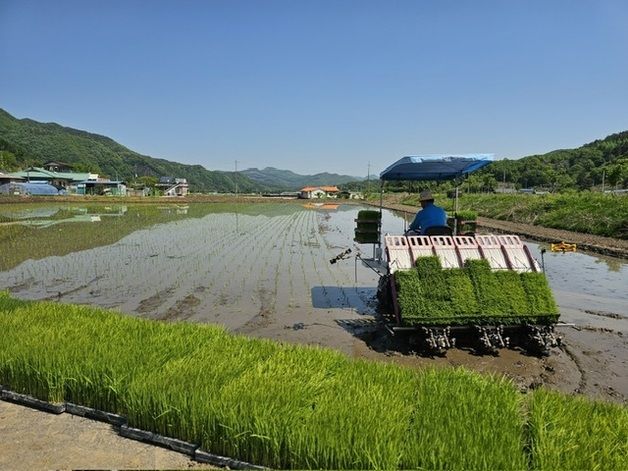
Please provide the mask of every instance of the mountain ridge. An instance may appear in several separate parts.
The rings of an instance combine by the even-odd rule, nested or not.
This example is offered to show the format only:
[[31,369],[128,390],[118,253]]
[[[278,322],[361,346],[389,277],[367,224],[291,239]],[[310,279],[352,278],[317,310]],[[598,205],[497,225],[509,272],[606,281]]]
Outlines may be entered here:
[[265,184],[284,188],[292,190],[297,190],[306,186],[340,185],[351,182],[355,182],[364,180],[364,178],[333,173],[323,172],[311,175],[304,175],[298,174],[290,170],[284,170],[273,167],[266,167],[260,170],[254,167],[241,171],[252,180]]
[[130,181],[139,176],[171,176],[187,178],[192,191],[208,191],[231,192],[237,187],[240,192],[252,192],[297,190],[307,185],[339,185],[351,181],[359,181],[360,177],[355,177],[324,172],[313,175],[301,175],[289,170],[281,170],[274,167],[266,167],[261,170],[254,168],[238,172],[231,172],[207,169],[199,164],[186,164],[141,154],[132,150],[107,136],[62,125],[55,122],[39,122],[30,118],[16,118],[0,107],[0,152],[3,152],[0,168],[8,162],[14,169],[31,165],[41,165],[47,161],[61,161],[73,165],[77,171],[89,171]]
[[[87,171],[131,181],[138,176],[173,176],[188,179],[191,191],[233,192],[236,187],[242,192],[259,192],[297,190],[305,186],[341,185],[347,188],[361,189],[365,185],[364,178],[325,172],[309,175],[301,175],[289,170],[282,170],[275,167],[251,168],[238,172],[209,170],[199,164],[191,165],[140,154],[106,136],[65,126],[54,122],[43,123],[27,118],[17,119],[0,107],[0,170],[9,171],[30,165],[39,165],[52,160],[70,163],[78,171]],[[470,179],[489,179],[481,184],[483,188],[495,187],[497,182],[504,181],[522,187],[544,187],[552,190],[573,189],[586,189],[604,182],[615,187],[625,187],[628,183],[628,131],[622,131],[571,149],[561,149],[511,160],[507,159],[499,160],[472,175]]]

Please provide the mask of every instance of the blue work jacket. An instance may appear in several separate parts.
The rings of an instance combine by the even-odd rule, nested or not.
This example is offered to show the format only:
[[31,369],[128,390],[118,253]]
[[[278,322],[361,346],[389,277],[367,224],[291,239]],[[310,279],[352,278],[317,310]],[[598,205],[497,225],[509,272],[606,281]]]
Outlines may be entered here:
[[445,210],[437,206],[433,203],[428,203],[425,207],[416,214],[415,218],[409,227],[410,230],[419,231],[424,235],[427,228],[435,226],[447,226],[447,216]]

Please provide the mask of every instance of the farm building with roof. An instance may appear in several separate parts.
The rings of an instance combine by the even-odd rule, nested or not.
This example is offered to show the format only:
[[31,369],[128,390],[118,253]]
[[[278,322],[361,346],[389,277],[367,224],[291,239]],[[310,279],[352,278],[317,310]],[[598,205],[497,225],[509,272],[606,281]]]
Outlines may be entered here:
[[313,186],[309,186],[301,189],[299,193],[299,197],[305,199],[319,198],[330,197],[335,198],[340,191],[336,186],[319,186],[315,187]]

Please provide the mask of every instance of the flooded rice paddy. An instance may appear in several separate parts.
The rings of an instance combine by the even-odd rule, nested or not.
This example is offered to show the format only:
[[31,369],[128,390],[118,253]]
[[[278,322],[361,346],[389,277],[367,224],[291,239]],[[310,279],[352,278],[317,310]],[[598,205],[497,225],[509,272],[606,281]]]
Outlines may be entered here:
[[[354,219],[361,207],[356,205],[300,204],[292,203],[222,204],[95,206],[63,205],[6,205],[0,208],[0,289],[7,289],[20,298],[97,305],[152,319],[221,323],[233,331],[284,339],[318,343],[346,350],[350,349],[351,330],[357,325],[372,323],[376,307],[375,298],[378,275],[354,256],[361,250],[363,258],[373,256],[372,246],[353,244]],[[626,261],[577,253],[553,254],[549,252],[544,255],[547,274],[561,308],[562,320],[628,332],[628,265]],[[405,222],[400,214],[384,210],[383,231],[397,234],[403,231]],[[331,264],[330,260],[348,248],[352,250],[350,257]],[[540,246],[530,242],[532,250],[540,260]]]
[[[544,385],[570,393],[579,393],[623,403],[628,399],[628,261],[579,253],[544,253],[546,272],[560,308],[561,321],[577,325],[559,328],[564,344],[547,358],[535,358],[513,350],[502,350],[497,357],[476,355],[472,352],[455,348],[439,359],[412,355],[407,343],[390,338],[375,322],[377,274],[355,256],[372,257],[371,245],[356,246],[353,242],[354,220],[362,206],[342,204],[305,204],[295,201],[282,203],[223,203],[144,205],[25,204],[0,206],[0,290],[8,290],[18,298],[98,305],[140,317],[172,321],[220,323],[234,332],[292,342],[316,344],[338,349],[350,355],[418,367],[464,366],[482,372],[505,374],[524,390]],[[383,232],[401,234],[406,224],[403,213],[383,211]],[[540,260],[542,245],[528,242],[534,255]],[[351,248],[350,256],[333,264],[329,261]]]

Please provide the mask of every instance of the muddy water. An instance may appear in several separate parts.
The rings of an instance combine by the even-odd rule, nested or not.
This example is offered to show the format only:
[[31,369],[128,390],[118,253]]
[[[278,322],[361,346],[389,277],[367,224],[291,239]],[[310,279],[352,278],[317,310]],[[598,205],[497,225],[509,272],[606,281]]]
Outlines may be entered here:
[[[17,297],[29,299],[48,299],[71,303],[85,303],[115,308],[140,316],[167,320],[184,319],[192,321],[221,323],[234,330],[250,333],[280,321],[281,328],[303,330],[310,324],[317,323],[339,328],[333,321],[341,317],[355,317],[373,309],[370,302],[377,277],[375,273],[358,270],[357,283],[354,261],[342,261],[334,265],[328,263],[337,253],[351,246],[353,220],[357,211],[353,205],[331,209],[284,205],[281,211],[272,206],[256,211],[212,212],[193,218],[181,218],[134,231],[111,244],[21,262],[14,268],[0,272],[0,288],[9,290]],[[15,214],[14,221],[27,225],[34,243],[44,246],[51,245],[43,229],[54,221],[45,217],[58,215],[58,208],[38,208],[30,219],[22,210]],[[129,217],[134,220],[140,215],[130,210],[115,220],[92,217],[87,223],[74,220],[66,238],[99,227],[103,231],[125,232]],[[331,310],[340,312],[330,319],[312,314]],[[67,223],[58,229],[68,231]]]
[[[561,321],[592,326],[628,333],[628,260],[624,260],[581,253],[551,253],[547,245],[526,242],[532,253],[539,261],[544,260],[546,274],[561,310]],[[547,249],[546,253],[541,257],[540,249]]]
[[[373,313],[378,274],[360,259],[373,257],[372,245],[356,245],[352,242],[354,223],[359,207],[344,205],[264,205],[255,211],[245,206],[232,209],[215,205],[197,205],[206,207],[200,212],[198,207],[190,213],[201,217],[187,217],[187,207],[161,207],[161,219],[147,219],[147,227],[129,233],[113,243],[59,255],[26,260],[11,269],[0,272],[0,288],[11,290],[16,296],[31,299],[52,299],[64,302],[96,304],[147,317],[221,323],[232,329],[253,331],[272,322],[279,315],[287,327],[302,328],[318,309],[333,312],[334,321],[340,316],[353,317]],[[548,253],[544,255],[546,272],[561,309],[564,321],[628,332],[628,261],[576,253]],[[140,213],[126,207],[91,210],[56,205],[25,210],[3,211],[2,215],[13,223],[27,225],[34,243],[40,246],[49,246],[47,229],[66,230],[66,239],[88,231],[125,233],[129,224],[138,218]],[[383,232],[400,234],[407,223],[399,212],[383,211]],[[533,253],[540,261],[542,245],[528,242]],[[349,256],[332,264],[330,260],[347,249],[353,250]],[[5,256],[10,255],[9,235],[1,239]]]

